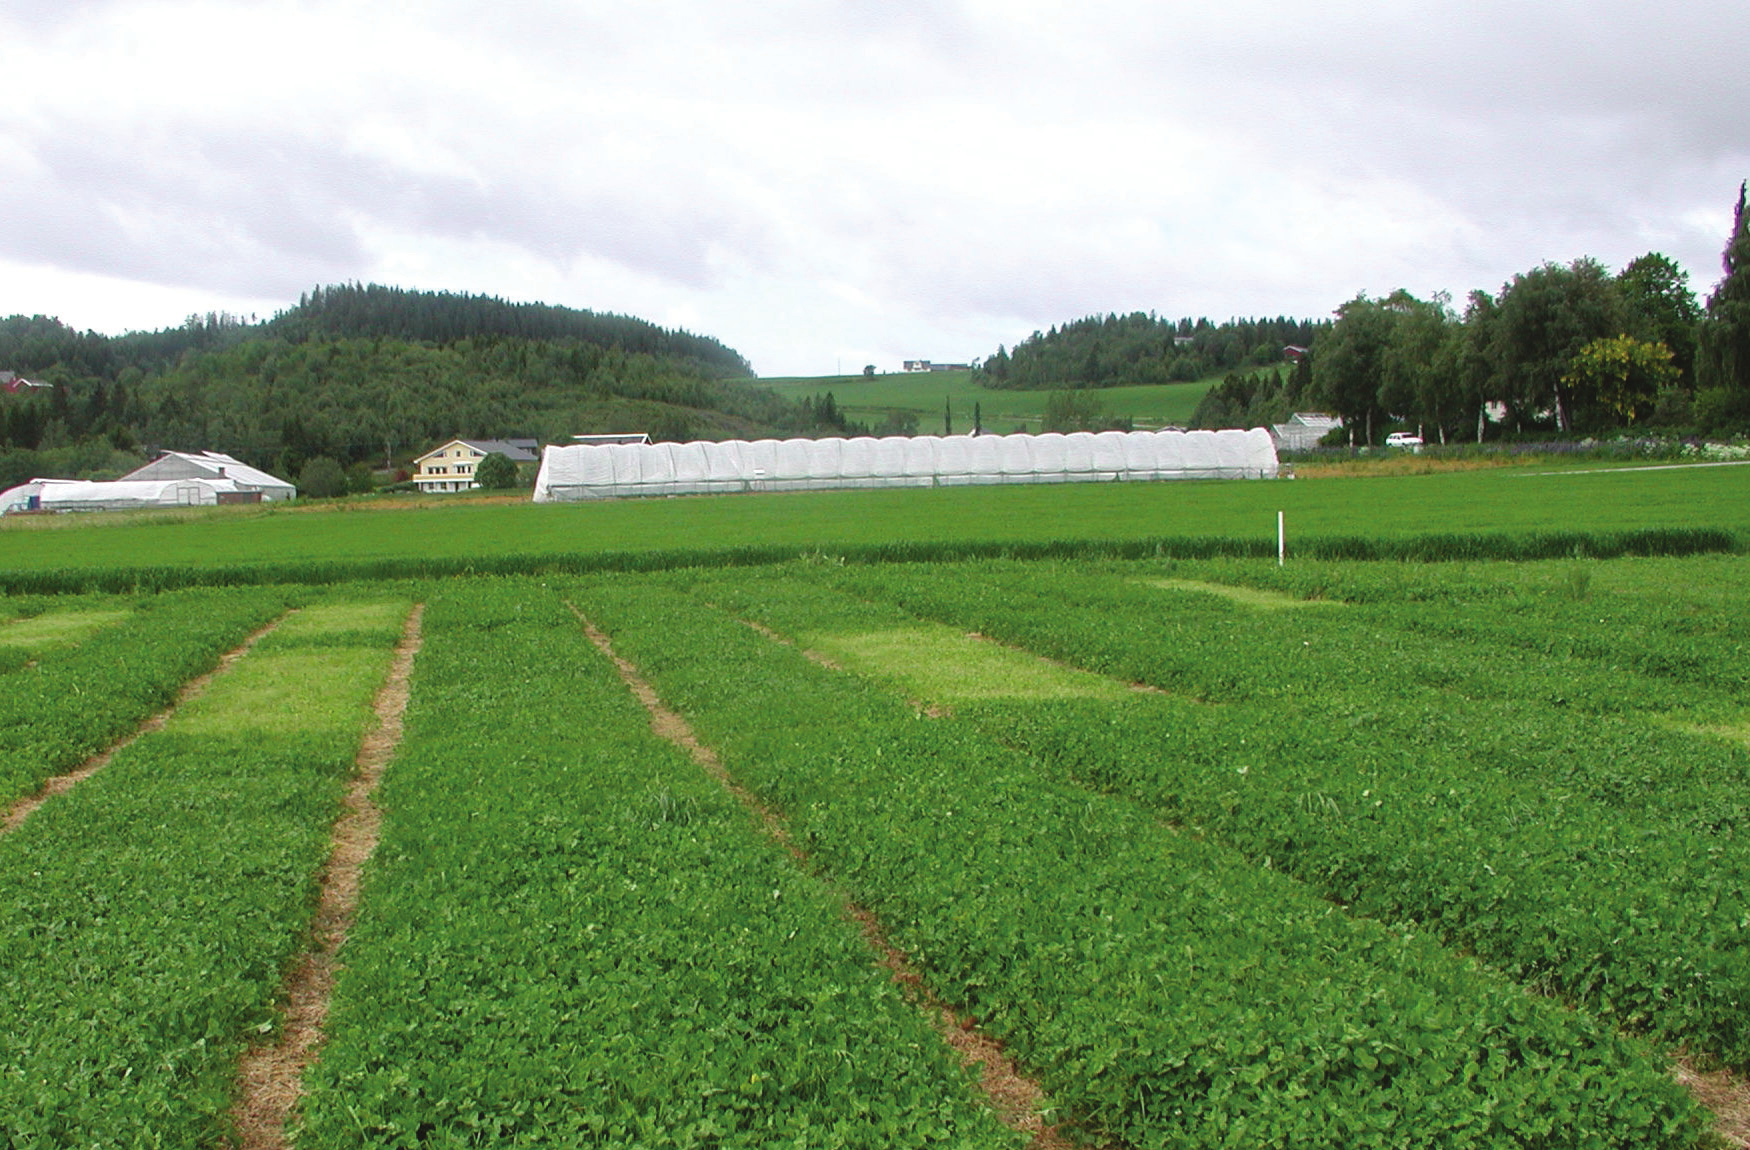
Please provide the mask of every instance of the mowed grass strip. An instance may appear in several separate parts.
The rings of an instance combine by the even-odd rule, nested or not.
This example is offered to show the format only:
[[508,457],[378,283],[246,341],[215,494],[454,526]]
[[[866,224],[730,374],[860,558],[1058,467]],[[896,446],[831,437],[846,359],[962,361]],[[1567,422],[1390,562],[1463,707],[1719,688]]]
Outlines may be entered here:
[[116,624],[129,617],[131,613],[127,608],[51,610],[31,617],[0,623],[0,648],[37,653],[49,648],[79,643],[106,627]]
[[[322,603],[309,603],[166,723],[119,752],[104,771],[46,804],[0,844],[0,1018],[0,1143],[19,1146],[197,1146],[224,1141],[237,1055],[247,1040],[272,1028],[281,971],[301,940],[340,791],[353,763],[372,695],[382,679],[394,638],[355,628],[331,630]],[[262,706],[289,697],[306,709],[300,721],[260,722]]]
[[778,630],[828,629],[872,609],[782,578],[691,573],[671,579],[584,584],[576,599],[721,755],[732,776],[787,816],[796,840],[856,901],[879,915],[935,992],[997,1035],[1092,1137],[1115,1134],[1131,1146],[1686,1146],[1701,1137],[1695,1108],[1642,1047],[1585,1016],[1539,1000],[1421,936],[1350,918],[1306,887],[1220,847],[1169,830],[1144,806],[1064,783],[960,720],[921,721],[898,692],[822,666],[738,621],[747,615]]
[[804,647],[822,654],[847,668],[899,683],[919,699],[951,705],[976,699],[1118,698],[1130,693],[1126,686],[1110,679],[1046,661],[1028,652],[1008,648],[944,626],[912,622],[908,625],[881,630],[849,632],[811,631],[795,636]]
[[1147,585],[1169,591],[1215,595],[1249,607],[1265,610],[1299,609],[1313,607],[1327,607],[1333,605],[1332,600],[1304,599],[1282,593],[1253,587],[1202,580],[1165,578],[1140,580]]
[[652,734],[649,716],[556,594],[529,580],[449,584],[429,600],[404,741],[377,797],[386,815],[329,1015],[328,1039],[308,1076],[297,1145],[304,1150],[372,1145],[619,1146],[1003,1146],[1014,1140],[981,1108],[935,1035],[874,964],[835,899],[761,832],[747,812],[682,751]]
[[221,656],[286,608],[288,597],[276,588],[254,588],[238,590],[198,589],[137,597],[126,617],[89,636],[84,643],[41,650],[33,665],[6,676],[0,695],[0,805],[35,792],[48,779],[67,772],[114,743],[169,704],[184,684],[214,667]]

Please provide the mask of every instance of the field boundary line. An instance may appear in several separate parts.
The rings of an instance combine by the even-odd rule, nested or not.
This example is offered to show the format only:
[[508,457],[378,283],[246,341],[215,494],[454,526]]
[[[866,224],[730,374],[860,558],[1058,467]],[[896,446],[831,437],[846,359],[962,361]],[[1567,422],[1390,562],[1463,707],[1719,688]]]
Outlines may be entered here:
[[1555,471],[1530,472],[1526,477],[1557,477],[1569,475],[1588,475],[1625,472],[1631,473],[1743,466],[1750,466],[1750,460],[1724,460],[1674,464],[1636,465]]
[[343,809],[331,832],[331,852],[320,873],[318,902],[310,922],[310,942],[294,962],[279,995],[285,1009],[278,1041],[249,1048],[238,1061],[236,1100],[231,1110],[240,1150],[280,1150],[289,1145],[285,1127],[302,1092],[301,1078],[321,1041],[339,964],[338,953],[356,919],[363,865],[374,852],[380,838],[382,813],[371,798],[402,739],[413,665],[423,643],[422,622],[425,604],[417,603],[408,614],[387,675],[372,703],[376,722],[361,741],[354,774],[343,797]]
[[141,723],[137,728],[71,771],[50,778],[33,794],[17,800],[0,817],[0,836],[15,831],[33,813],[50,799],[67,792],[108,765],[115,755],[143,736],[161,730],[179,709],[203,693],[213,680],[249,653],[258,642],[280,626],[297,608],[292,608],[251,633],[236,647],[224,653],[210,670],[186,682],[167,706]]
[[[1011,1128],[1033,1136],[1028,1150],[1068,1150],[1077,1145],[1044,1121],[1043,1090],[1037,1081],[1026,1075],[997,1041],[979,1032],[976,1019],[961,1015],[929,989],[907,955],[890,941],[875,915],[835,890],[845,916],[859,928],[879,963],[921,1011],[965,1066],[978,1070],[980,1089],[998,1119]],[[717,753],[698,739],[686,719],[667,705],[634,664],[613,650],[611,638],[594,625],[573,603],[565,604],[576,615],[587,637],[615,666],[626,685],[650,713],[652,732],[685,750],[694,761],[754,814],[762,829],[797,862],[813,873],[807,854],[796,846],[780,816],[730,776]]]

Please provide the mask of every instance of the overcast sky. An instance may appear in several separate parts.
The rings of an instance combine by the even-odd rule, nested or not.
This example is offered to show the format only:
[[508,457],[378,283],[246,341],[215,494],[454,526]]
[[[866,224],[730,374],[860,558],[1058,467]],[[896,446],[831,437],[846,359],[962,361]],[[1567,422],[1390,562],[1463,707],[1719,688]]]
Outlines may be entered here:
[[1750,5],[1743,0],[1498,0],[1161,3],[1156,0],[648,0],[612,4],[590,0],[4,0],[0,23],[0,315],[45,313],[98,332],[170,327],[196,311],[272,316],[314,285],[351,281],[486,294],[632,315],[722,339],[767,376],[898,369],[902,359],[971,360],[1053,324],[1108,311],[1201,316],[1324,315],[1357,293],[1491,290],[1538,263],[1593,256],[1614,270],[1651,249],[1676,258],[1701,296],[1715,283],[1739,184],[1750,172]]

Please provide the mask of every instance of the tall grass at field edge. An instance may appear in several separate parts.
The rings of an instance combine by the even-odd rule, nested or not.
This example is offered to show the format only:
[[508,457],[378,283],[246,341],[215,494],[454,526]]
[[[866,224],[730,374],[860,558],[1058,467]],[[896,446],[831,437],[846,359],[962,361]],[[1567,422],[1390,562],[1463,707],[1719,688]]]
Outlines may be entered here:
[[[1216,536],[1181,536],[1124,540],[944,541],[915,540],[872,544],[807,545],[775,544],[703,549],[545,553],[285,562],[210,567],[150,566],[0,572],[0,593],[11,595],[157,592],[198,586],[327,585],[357,581],[515,576],[564,576],[608,572],[652,572],[687,568],[760,566],[797,561],[839,564],[967,561],[992,558],[1029,560],[1271,558],[1277,553],[1274,540]],[[1316,536],[1295,540],[1290,556],[1297,559],[1405,562],[1518,561],[1576,558],[1664,557],[1741,552],[1746,543],[1732,532],[1715,528],[1653,528],[1628,531],[1436,534],[1391,538],[1356,536]]]

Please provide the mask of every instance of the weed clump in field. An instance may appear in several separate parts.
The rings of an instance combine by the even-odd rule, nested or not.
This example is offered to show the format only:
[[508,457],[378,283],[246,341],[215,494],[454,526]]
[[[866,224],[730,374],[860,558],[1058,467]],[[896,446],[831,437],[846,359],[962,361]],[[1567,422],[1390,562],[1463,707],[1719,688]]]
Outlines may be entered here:
[[1584,601],[1590,597],[1591,570],[1584,566],[1577,565],[1568,569],[1566,583],[1568,596],[1577,601]]

